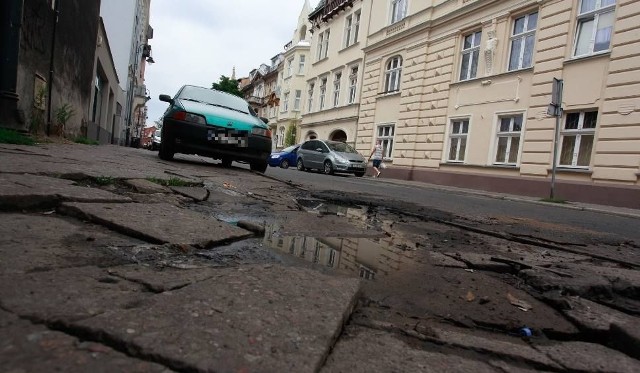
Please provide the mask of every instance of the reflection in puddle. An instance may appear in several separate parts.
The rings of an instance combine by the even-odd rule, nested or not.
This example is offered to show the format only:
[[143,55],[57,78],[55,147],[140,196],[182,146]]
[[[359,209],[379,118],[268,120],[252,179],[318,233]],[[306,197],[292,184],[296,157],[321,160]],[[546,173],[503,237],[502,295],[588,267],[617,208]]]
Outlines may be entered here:
[[[376,239],[366,238],[318,237],[287,235],[279,234],[284,229],[279,223],[265,226],[264,245],[273,250],[291,255],[311,263],[341,272],[355,275],[368,280],[375,280],[406,268],[414,262],[416,245],[392,234]],[[351,209],[345,209],[344,216],[352,216]],[[361,210],[355,209],[356,215],[361,218]]]

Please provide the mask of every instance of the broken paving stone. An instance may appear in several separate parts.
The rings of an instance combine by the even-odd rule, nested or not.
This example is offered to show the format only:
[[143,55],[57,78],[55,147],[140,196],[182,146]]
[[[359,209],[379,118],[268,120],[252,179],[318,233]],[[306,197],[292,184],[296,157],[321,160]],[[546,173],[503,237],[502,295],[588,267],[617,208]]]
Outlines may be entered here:
[[26,174],[10,174],[0,173],[0,203],[1,209],[5,211],[35,208],[41,206],[52,206],[62,201],[93,202],[127,202],[131,201],[129,198],[117,195],[100,189],[85,187],[74,185],[74,182],[70,180]]
[[133,308],[145,305],[150,299],[152,294],[148,292],[140,285],[110,277],[105,270],[95,267],[81,267],[42,272],[34,272],[26,274],[16,274],[0,276],[0,296],[3,308],[21,316],[32,318],[46,322],[65,322],[88,318],[117,308]]
[[430,258],[430,262],[434,265],[443,267],[462,268],[467,268],[467,265],[463,262],[459,260],[453,258],[447,255],[437,252],[429,252],[428,254]]
[[444,255],[448,256],[453,259],[463,262],[469,267],[478,270],[482,270],[501,273],[508,273],[512,272],[512,267],[508,265],[503,263],[499,263],[491,260],[492,255],[485,254],[466,252],[458,252],[454,253],[444,253]]
[[201,187],[181,187],[175,186],[170,188],[171,190],[183,196],[191,198],[196,201],[205,201],[209,195],[209,191],[205,188]]
[[152,243],[170,243],[180,245],[192,245],[202,247],[206,247],[225,242],[252,236],[251,232],[190,210],[183,209],[169,204],[161,203],[148,205],[144,204],[98,204],[66,203],[60,206],[60,211],[85,218],[126,234],[138,237]]
[[128,179],[123,181],[124,183],[135,190],[139,193],[149,194],[160,193],[167,193],[171,190],[164,186],[145,179]]
[[614,321],[611,326],[611,337],[613,346],[631,356],[637,359],[640,359],[640,330],[638,327],[639,323],[637,317],[632,321],[622,322]]
[[593,333],[605,334],[610,331],[611,324],[615,322],[620,325],[633,324],[640,322],[637,318],[605,306],[580,297],[564,297],[570,308],[562,311],[570,320],[579,326],[582,330]]
[[136,373],[159,372],[171,372],[168,368],[158,364],[137,359],[116,351],[104,345],[92,342],[81,342],[77,339],[61,332],[50,330],[40,325],[34,325],[26,321],[15,318],[10,324],[0,326],[0,351],[1,371],[6,372],[22,372],[45,373],[57,371],[74,373],[87,372],[103,373],[116,372],[131,372]]
[[507,293],[507,298],[511,304],[523,311],[526,312],[532,309],[533,308],[530,304],[523,300],[519,299],[515,297],[510,293]]
[[448,355],[416,349],[387,332],[361,328],[352,331],[355,335],[341,338],[334,348],[321,372],[325,373],[338,372],[360,372],[375,373],[392,372],[458,373],[468,372],[481,373],[496,372],[493,368],[483,362],[468,359],[454,355]]
[[281,372],[314,372],[318,370],[354,307],[359,287],[359,280],[347,278],[323,275],[312,270],[275,265],[219,269],[219,276],[176,290],[154,296],[161,300],[145,307],[143,311],[114,309],[98,316],[74,323],[73,327],[90,335],[100,336],[105,335],[119,344],[144,356],[155,356],[167,361],[179,362],[183,371],[216,371],[227,372],[250,371]]
[[152,291],[158,293],[181,288],[194,283],[200,282],[219,275],[219,272],[213,268],[197,268],[183,269],[171,268],[155,269],[143,266],[135,265],[128,265],[124,266],[114,267],[108,270],[108,274],[131,281],[142,284]]
[[536,345],[535,349],[544,353],[567,370],[572,371],[588,372],[635,373],[640,372],[640,361],[634,359],[622,353],[597,344],[582,342],[564,342],[552,345]]
[[125,264],[131,262],[121,248],[142,244],[144,242],[109,231],[103,227],[67,221],[57,216],[45,216],[33,214],[0,214],[0,274],[23,273],[33,271],[41,271],[57,268],[96,265],[104,266]]

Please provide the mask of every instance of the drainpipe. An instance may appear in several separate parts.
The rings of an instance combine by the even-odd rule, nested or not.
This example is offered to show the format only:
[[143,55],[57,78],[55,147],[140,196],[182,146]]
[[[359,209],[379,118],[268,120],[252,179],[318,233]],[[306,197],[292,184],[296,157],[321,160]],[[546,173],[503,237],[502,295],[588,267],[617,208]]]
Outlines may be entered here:
[[17,92],[17,75],[19,56],[20,37],[23,13],[23,0],[2,0],[0,3],[0,109],[0,119],[3,125],[17,127],[20,121],[17,114],[19,96]]
[[53,14],[53,27],[51,43],[51,49],[49,69],[48,99],[47,110],[48,111],[47,118],[47,128],[46,132],[47,136],[50,136],[51,127],[52,99],[53,76],[54,74],[54,61],[55,43],[59,12],[59,4],[61,0],[55,1],[55,6]]

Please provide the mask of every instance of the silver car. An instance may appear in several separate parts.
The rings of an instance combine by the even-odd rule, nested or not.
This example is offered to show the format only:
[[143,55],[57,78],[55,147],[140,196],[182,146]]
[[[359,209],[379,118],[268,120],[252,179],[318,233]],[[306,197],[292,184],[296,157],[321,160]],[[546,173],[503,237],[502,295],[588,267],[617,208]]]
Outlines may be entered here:
[[333,174],[334,172],[345,173],[352,173],[361,178],[366,173],[367,162],[363,156],[347,143],[325,140],[308,140],[301,145],[298,151],[297,160],[297,169],[301,171],[307,171],[311,169],[317,169],[322,171],[326,174]]

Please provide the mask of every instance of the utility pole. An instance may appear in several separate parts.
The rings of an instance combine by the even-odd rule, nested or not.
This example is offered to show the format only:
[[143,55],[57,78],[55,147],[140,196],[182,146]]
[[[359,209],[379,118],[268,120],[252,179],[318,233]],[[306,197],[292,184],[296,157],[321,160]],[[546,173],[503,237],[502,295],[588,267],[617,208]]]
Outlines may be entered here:
[[46,132],[47,136],[50,136],[51,127],[52,101],[53,75],[54,77],[54,61],[55,43],[59,12],[59,6],[60,0],[56,0],[55,3],[53,17],[53,28],[51,42],[51,49],[49,69],[48,94],[47,101],[48,99],[47,108],[47,125]]
[[555,78],[554,77],[552,91],[552,99],[547,111],[548,115],[555,116],[556,119],[554,135],[552,169],[552,173],[550,193],[550,199],[555,199],[555,184],[557,160],[559,134],[559,130],[561,125],[561,119],[563,111],[562,106],[563,80]]

